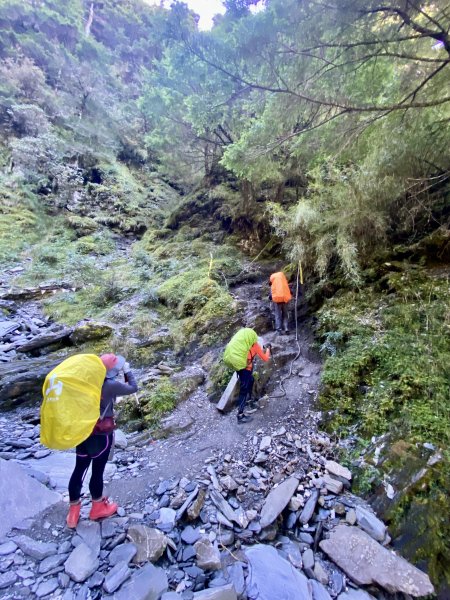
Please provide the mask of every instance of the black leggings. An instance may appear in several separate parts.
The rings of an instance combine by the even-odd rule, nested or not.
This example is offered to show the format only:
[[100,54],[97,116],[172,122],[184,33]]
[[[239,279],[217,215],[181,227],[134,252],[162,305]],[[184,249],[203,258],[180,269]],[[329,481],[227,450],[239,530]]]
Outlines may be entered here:
[[238,377],[240,382],[240,387],[239,394],[237,402],[238,406],[238,414],[242,414],[246,405],[247,400],[251,398],[254,380],[253,376],[252,371],[246,369],[242,369],[237,372]]
[[83,481],[92,460],[92,472],[89,487],[90,492],[93,499],[98,499],[102,497],[103,493],[103,475],[108,458],[113,439],[113,433],[105,435],[93,435],[75,449],[77,454],[75,467],[70,479],[68,488],[70,502],[77,502],[80,498]]

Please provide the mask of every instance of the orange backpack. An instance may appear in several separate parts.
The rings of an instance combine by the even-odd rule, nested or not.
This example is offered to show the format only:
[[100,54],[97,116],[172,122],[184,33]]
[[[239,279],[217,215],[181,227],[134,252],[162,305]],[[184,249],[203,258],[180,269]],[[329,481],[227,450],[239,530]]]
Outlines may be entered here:
[[292,297],[286,277],[283,272],[276,272],[278,273],[273,273],[270,277],[272,300],[274,302],[289,302],[292,298]]

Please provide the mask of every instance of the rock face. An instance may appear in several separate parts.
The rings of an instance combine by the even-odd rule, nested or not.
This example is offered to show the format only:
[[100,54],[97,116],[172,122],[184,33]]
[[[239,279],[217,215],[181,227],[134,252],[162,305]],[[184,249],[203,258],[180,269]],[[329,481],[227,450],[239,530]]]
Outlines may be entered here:
[[299,481],[297,478],[293,477],[286,480],[270,492],[265,501],[261,514],[260,524],[263,528],[271,524],[284,509],[287,505],[297,488]]
[[401,592],[417,597],[426,596],[433,593],[434,589],[427,575],[397,555],[378,544],[373,538],[357,527],[341,525],[331,532],[329,539],[320,542],[321,549],[358,585],[364,585],[377,584],[392,593]]
[[55,367],[61,360],[57,360],[45,358],[36,358],[34,359],[23,359],[0,365],[0,404],[3,408],[12,405],[19,404],[27,400],[31,394],[35,397],[40,397],[43,382],[47,373]]
[[303,574],[293,568],[291,564],[281,557],[273,547],[264,545],[257,545],[245,551],[249,564],[249,574],[247,582],[247,593],[250,600],[312,600],[313,598],[307,579]]
[[0,458],[0,505],[1,509],[0,530],[0,538],[4,535],[16,524],[24,519],[34,516],[45,509],[60,501],[60,496],[29,476],[16,464],[10,461],[6,461]]

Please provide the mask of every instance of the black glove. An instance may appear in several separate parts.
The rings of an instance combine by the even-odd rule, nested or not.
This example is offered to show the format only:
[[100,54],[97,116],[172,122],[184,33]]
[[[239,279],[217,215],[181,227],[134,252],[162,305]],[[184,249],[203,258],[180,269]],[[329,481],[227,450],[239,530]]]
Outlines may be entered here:
[[264,351],[265,350],[267,349],[271,350],[272,349],[272,345],[273,344],[269,343],[263,346]]

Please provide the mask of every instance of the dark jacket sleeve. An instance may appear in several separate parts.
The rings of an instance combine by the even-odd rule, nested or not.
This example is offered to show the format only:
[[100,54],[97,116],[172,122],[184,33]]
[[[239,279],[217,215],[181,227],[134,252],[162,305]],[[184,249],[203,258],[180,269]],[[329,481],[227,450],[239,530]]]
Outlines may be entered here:
[[111,395],[116,396],[123,396],[132,394],[136,392],[138,388],[135,378],[131,371],[125,375],[126,381],[127,382],[123,383],[118,381],[112,381],[109,388]]

